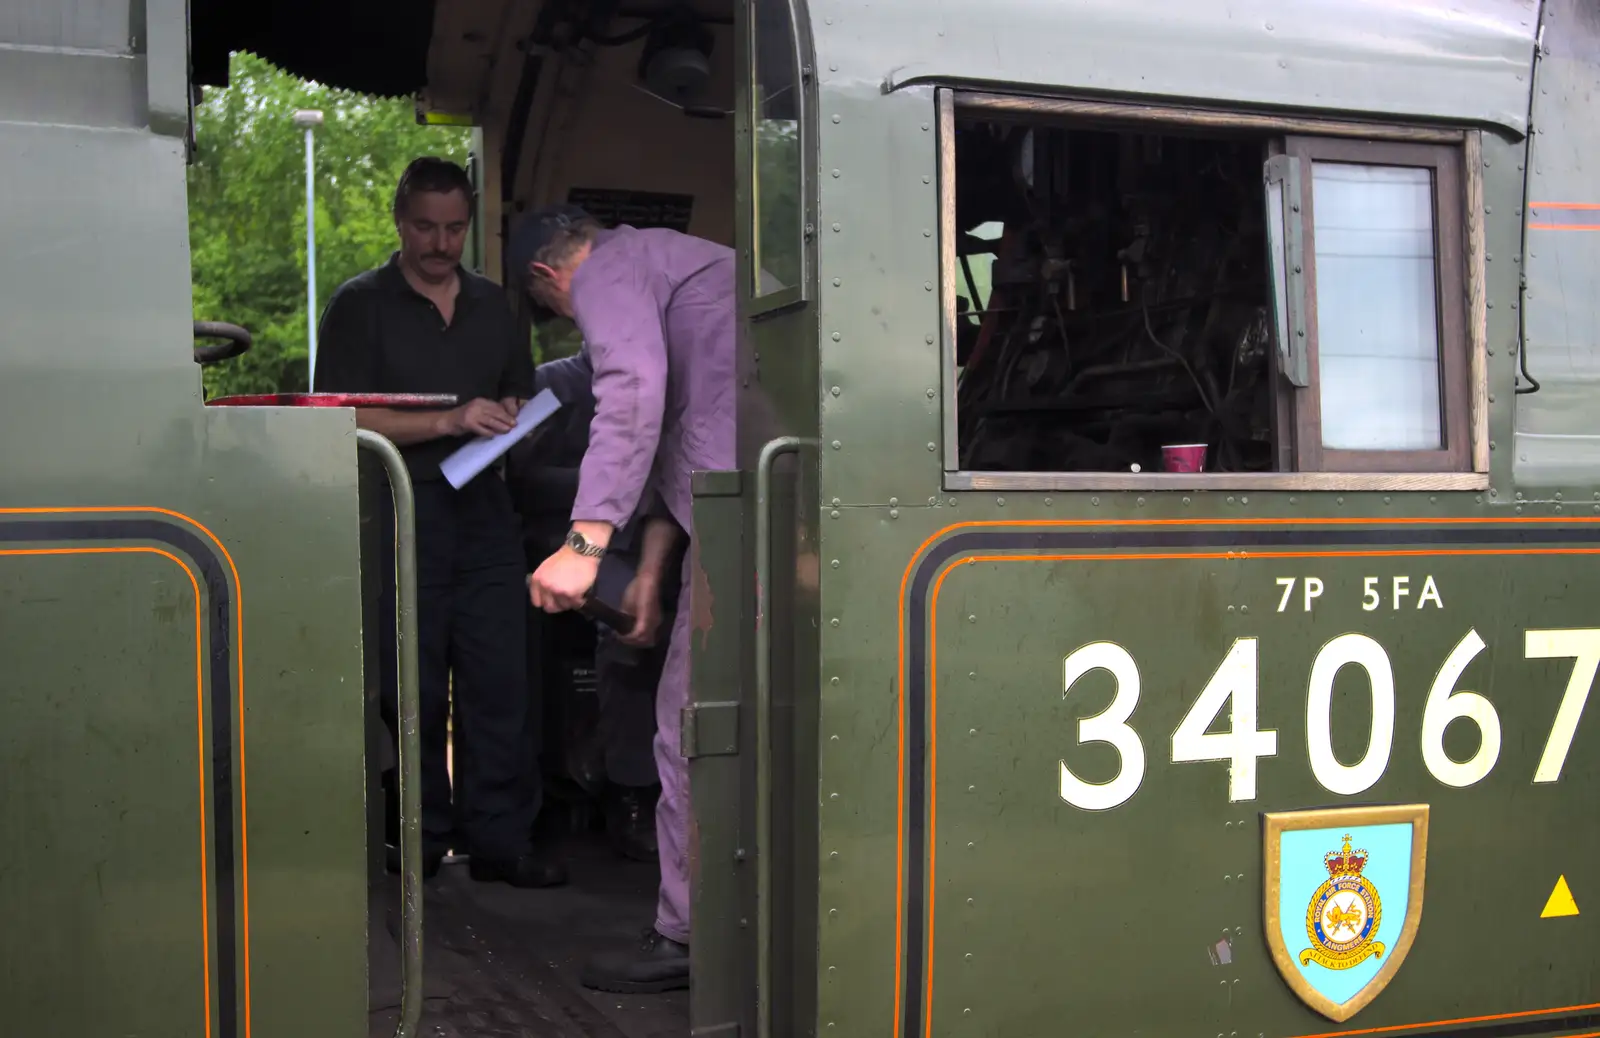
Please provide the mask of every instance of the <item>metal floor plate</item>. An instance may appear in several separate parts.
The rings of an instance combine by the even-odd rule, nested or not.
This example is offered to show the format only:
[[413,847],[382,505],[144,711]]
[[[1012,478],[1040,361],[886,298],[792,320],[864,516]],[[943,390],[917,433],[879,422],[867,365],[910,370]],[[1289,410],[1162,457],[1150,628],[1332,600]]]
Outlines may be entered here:
[[[564,888],[528,891],[471,881],[465,864],[447,865],[426,888],[424,964],[427,979],[422,1038],[686,1038],[688,1031],[688,992],[626,996],[587,991],[577,981],[584,960],[595,951],[636,940],[654,918],[657,868],[621,860],[596,840],[568,847],[571,882]],[[370,1038],[392,1038],[399,1004],[399,878],[387,875],[372,891]]]

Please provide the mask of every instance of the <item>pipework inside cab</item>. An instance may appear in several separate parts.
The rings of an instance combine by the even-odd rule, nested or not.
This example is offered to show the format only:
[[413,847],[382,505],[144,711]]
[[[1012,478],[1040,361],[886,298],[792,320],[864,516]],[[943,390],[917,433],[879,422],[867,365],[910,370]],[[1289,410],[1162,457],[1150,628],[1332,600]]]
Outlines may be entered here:
[[955,139],[957,433],[959,465],[965,471],[1102,472],[1161,471],[1163,445],[1207,443],[1207,471],[1271,471],[1275,467],[1273,317],[1262,170],[1268,151],[1264,140],[1030,125],[957,117]]

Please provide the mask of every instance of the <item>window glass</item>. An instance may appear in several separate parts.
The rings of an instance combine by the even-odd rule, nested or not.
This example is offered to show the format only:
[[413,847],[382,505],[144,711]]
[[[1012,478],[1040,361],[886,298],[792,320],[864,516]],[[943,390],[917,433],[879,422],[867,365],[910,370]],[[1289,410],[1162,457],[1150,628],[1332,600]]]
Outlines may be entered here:
[[754,224],[753,263],[756,282],[753,293],[758,297],[800,286],[804,243],[801,202],[802,158],[800,147],[800,93],[795,32],[788,0],[759,0],[753,6],[753,37]]
[[1322,439],[1325,448],[1355,450],[1428,450],[1442,447],[1439,334],[1436,275],[1433,183],[1430,169],[1319,162],[1313,164],[1313,211]]

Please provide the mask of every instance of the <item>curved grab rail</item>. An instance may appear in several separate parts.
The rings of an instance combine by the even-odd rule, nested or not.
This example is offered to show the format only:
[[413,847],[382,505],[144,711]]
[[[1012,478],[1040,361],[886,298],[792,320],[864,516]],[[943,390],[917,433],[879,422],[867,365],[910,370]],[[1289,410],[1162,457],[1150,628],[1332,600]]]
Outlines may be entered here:
[[224,344],[215,346],[193,346],[193,358],[196,364],[207,365],[236,357],[248,351],[254,342],[250,332],[243,327],[225,322],[195,321],[192,326],[195,339],[207,339],[218,338],[226,340]]
[[756,611],[756,671],[755,680],[756,734],[757,924],[757,1038],[770,1038],[772,1031],[771,960],[772,917],[771,810],[772,765],[771,758],[771,626],[767,613],[771,583],[772,523],[771,515],[772,471],[777,456],[797,452],[812,440],[788,435],[771,440],[760,451],[756,472],[755,561],[757,590]]
[[391,440],[369,430],[357,429],[357,445],[374,453],[385,467],[393,495],[395,521],[398,647],[398,765],[401,826],[399,841],[402,900],[402,992],[400,1016],[394,1038],[417,1038],[424,997],[422,946],[423,912],[422,855],[421,851],[420,726],[415,512],[411,478],[401,455]]

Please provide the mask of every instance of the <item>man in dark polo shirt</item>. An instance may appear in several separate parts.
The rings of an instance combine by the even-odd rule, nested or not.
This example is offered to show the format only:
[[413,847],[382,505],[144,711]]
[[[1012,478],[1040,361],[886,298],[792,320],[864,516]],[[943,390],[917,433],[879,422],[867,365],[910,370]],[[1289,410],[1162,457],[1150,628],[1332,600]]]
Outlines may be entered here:
[[[511,430],[517,410],[534,392],[530,344],[519,335],[507,298],[497,285],[460,267],[460,260],[472,213],[472,184],[459,165],[426,157],[411,164],[398,183],[393,210],[401,247],[384,266],[352,278],[332,296],[321,321],[315,388],[319,391],[455,394],[460,406],[444,411],[357,410],[357,424],[392,439],[404,455],[414,483],[418,564],[424,869],[431,877],[450,848],[469,851],[471,877],[529,887],[564,883],[565,867],[534,850],[531,830],[540,806],[539,774],[528,736],[529,702],[525,649],[527,597],[520,527],[504,482],[492,468],[456,491],[440,473],[440,462],[466,441]],[[453,818],[447,747],[452,685],[455,701],[459,818]]]

